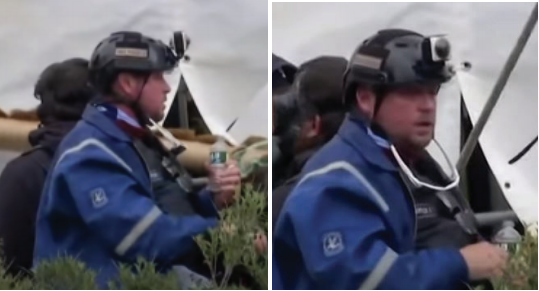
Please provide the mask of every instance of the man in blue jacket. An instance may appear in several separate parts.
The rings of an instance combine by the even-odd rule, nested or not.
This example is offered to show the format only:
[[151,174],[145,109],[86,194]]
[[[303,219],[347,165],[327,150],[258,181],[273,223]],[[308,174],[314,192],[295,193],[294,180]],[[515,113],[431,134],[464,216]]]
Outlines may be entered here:
[[38,215],[34,267],[44,261],[62,256],[73,256],[98,273],[97,280],[101,288],[107,287],[106,283],[116,276],[118,263],[133,264],[139,256],[154,261],[162,271],[170,270],[173,265],[180,265],[181,278],[198,278],[198,283],[205,282],[198,274],[202,259],[197,256],[198,251],[192,238],[216,226],[218,217],[217,209],[224,207],[231,202],[240,180],[239,170],[233,165],[214,173],[210,173],[216,188],[211,192],[206,190],[196,193],[193,189],[190,178],[180,164],[174,164],[175,158],[167,153],[157,139],[147,128],[149,120],[160,121],[164,115],[166,94],[171,90],[162,73],[175,69],[180,58],[171,48],[159,41],[135,32],[118,32],[107,37],[95,48],[90,63],[90,74],[91,84],[100,94],[95,103],[87,107],[81,120],[59,146],[44,188]]
[[[487,278],[501,274],[505,265],[506,255],[502,250],[486,242],[474,244],[461,249],[449,247],[415,251],[416,220],[414,200],[408,185],[409,174],[402,166],[400,154],[406,156],[417,148],[423,148],[432,140],[435,109],[435,98],[440,85],[450,80],[454,72],[446,62],[450,50],[445,39],[429,38],[407,30],[392,29],[381,31],[362,43],[352,56],[345,75],[344,102],[351,110],[336,136],[307,162],[297,186],[286,201],[274,231],[273,256],[283,289],[450,289],[460,287],[462,282]],[[412,186],[423,186],[420,181],[413,180]],[[453,185],[436,187],[442,189]]]

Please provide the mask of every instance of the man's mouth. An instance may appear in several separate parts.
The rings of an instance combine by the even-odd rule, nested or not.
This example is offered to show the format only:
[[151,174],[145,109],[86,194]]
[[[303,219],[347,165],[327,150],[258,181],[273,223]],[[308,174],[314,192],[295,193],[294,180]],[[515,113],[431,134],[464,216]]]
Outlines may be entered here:
[[425,122],[420,122],[416,123],[417,126],[422,127],[429,127],[429,128],[433,127],[433,123],[432,122],[424,121]]

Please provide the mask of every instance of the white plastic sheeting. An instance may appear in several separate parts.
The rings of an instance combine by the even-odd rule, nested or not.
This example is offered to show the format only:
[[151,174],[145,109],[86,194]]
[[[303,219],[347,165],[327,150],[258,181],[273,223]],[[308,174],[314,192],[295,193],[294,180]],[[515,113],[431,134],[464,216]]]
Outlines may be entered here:
[[[191,44],[187,53],[191,60],[182,62],[180,66],[189,89],[207,125],[214,134],[222,134],[235,143],[241,143],[246,136],[255,135],[267,137],[268,93],[267,89],[268,73],[268,2],[264,0],[205,0],[207,1],[192,0],[188,1],[178,1],[180,26],[191,38]],[[228,134],[224,132],[236,119],[237,121]],[[261,101],[256,96],[262,96],[267,98]],[[253,128],[250,124],[257,124]],[[250,105],[255,103],[261,106]]]
[[[2,0],[0,4],[0,53],[0,108],[6,110],[31,108],[39,103],[33,97],[33,86],[40,72],[51,63],[73,57],[89,58],[94,48],[100,40],[115,31],[126,30],[139,31],[168,43],[174,31],[184,30],[192,40],[188,52],[191,60],[180,65],[191,93],[211,131],[222,134],[229,125],[241,115],[251,116],[243,112],[255,98],[256,94],[267,85],[268,35],[267,29],[268,5],[266,0],[231,0],[227,1],[209,0],[204,1],[190,0],[103,0],[81,1],[55,0]],[[231,141],[240,142],[242,137],[252,135],[267,136],[267,120],[248,120],[244,118],[237,121],[235,125],[240,126],[245,123],[263,122],[263,132],[244,132],[237,129],[233,132],[238,136],[226,135]],[[180,69],[168,78],[172,88],[168,101],[169,109],[179,83]],[[268,107],[266,102],[264,107],[256,107],[257,116],[267,115]],[[246,126],[246,130],[261,130]]]
[[244,110],[242,114],[238,119],[238,120],[230,130],[230,135],[239,141],[243,141],[250,136],[254,136],[267,137],[268,127],[268,122],[269,114],[268,110],[261,110],[262,108],[267,109],[268,107],[268,88],[266,84],[255,96],[256,96]]
[[[356,46],[380,29],[389,28],[402,28],[414,30],[426,35],[446,34],[453,46],[453,62],[459,63],[465,60],[473,64],[472,70],[466,73],[460,71],[457,77],[441,91],[438,100],[438,110],[436,136],[455,165],[459,155],[460,137],[460,106],[459,95],[461,91],[473,122],[477,119],[504,64],[535,3],[273,3],[272,10],[273,31],[272,40],[273,52],[297,64],[322,54],[339,55],[348,58]],[[537,221],[537,144],[516,164],[509,165],[508,161],[537,135],[537,31],[535,30],[513,74],[480,139],[481,145],[495,176],[511,206],[524,221],[531,222]],[[506,182],[510,183],[510,188],[505,187]],[[432,153],[439,157],[437,152]]]
[[[513,208],[524,221],[537,221],[538,189],[538,159],[537,142],[521,159],[510,165],[511,160],[538,136],[538,62],[537,55],[538,49],[537,26],[531,36],[480,138],[480,143],[499,185]],[[480,5],[482,13],[473,13],[475,17],[465,17],[467,24],[475,29],[463,30],[462,40],[471,44],[466,51],[466,57],[473,60],[474,69],[468,73],[460,73],[458,79],[465,101],[473,122],[477,120],[488,98],[505,62],[517,40],[533,8],[534,3],[512,4],[498,4]]]
[[[119,0],[68,1],[64,0],[2,0],[0,4],[0,62],[3,68],[0,72],[0,108],[7,110],[18,109],[29,109],[37,105],[38,101],[33,98],[33,87],[40,72],[51,63],[74,57],[90,58],[92,51],[101,39],[116,31],[127,30],[139,31],[166,42],[171,38],[173,31],[179,30],[178,15],[178,8],[174,1],[160,0],[147,1]],[[174,74],[167,77],[172,88],[168,101],[170,104],[179,82],[179,69]]]

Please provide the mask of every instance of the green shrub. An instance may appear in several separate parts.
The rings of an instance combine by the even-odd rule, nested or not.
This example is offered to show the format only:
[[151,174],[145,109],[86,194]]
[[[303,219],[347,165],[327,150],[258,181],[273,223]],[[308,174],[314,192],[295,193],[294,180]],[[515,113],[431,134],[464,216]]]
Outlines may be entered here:
[[109,288],[115,290],[123,289],[124,290],[168,290],[179,289],[177,280],[175,276],[172,272],[165,274],[161,274],[156,271],[155,265],[143,259],[139,259],[135,267],[135,273],[130,266],[120,266],[120,273],[118,282],[109,282]]
[[79,290],[84,289],[93,290],[98,289],[96,282],[96,272],[88,269],[85,264],[73,258],[63,257],[55,261],[45,262],[39,265],[34,272],[34,288],[50,290],[58,289],[69,290]]
[[[248,186],[244,190],[244,196],[235,204],[221,213],[222,218],[218,227],[210,231],[209,235],[199,236],[195,238],[201,249],[208,264],[212,270],[212,285],[208,289],[251,290],[255,288],[268,290],[267,269],[267,252],[263,254],[257,254],[254,245],[254,235],[258,232],[267,233],[267,195]],[[33,277],[14,277],[7,274],[4,267],[0,263],[0,290],[41,290],[45,289],[82,290],[98,290],[96,283],[96,272],[87,268],[85,264],[73,258],[64,258],[40,264],[34,271]],[[172,271],[166,274],[158,273],[154,264],[140,258],[135,266],[121,265],[119,275],[116,282],[109,282],[108,286],[112,289],[141,290],[180,290],[178,279]],[[250,278],[245,283],[231,282],[231,277],[237,270],[241,271],[239,277],[245,277]],[[224,276],[217,272],[218,261],[225,271]]]
[[[268,283],[267,278],[268,270],[267,257],[267,253],[260,255],[255,251],[254,240],[257,233],[267,233],[267,196],[259,192],[252,189],[252,187],[247,187],[239,201],[233,206],[222,211],[222,218],[218,227],[211,230],[208,237],[199,236],[195,239],[203,252],[206,262],[210,267],[212,275],[212,289],[229,289],[228,284],[233,271],[238,269],[247,270],[247,275],[254,279],[256,287],[267,290]],[[218,278],[217,271],[218,260],[224,265],[224,274],[222,278]]]
[[511,250],[510,257],[506,271],[503,277],[493,281],[496,290],[538,290],[538,239],[536,231],[531,231],[526,234],[521,244]]

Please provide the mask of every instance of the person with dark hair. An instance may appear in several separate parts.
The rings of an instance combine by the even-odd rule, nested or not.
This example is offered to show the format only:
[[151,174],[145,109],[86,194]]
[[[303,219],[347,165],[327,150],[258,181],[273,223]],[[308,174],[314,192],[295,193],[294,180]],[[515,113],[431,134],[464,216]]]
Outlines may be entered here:
[[272,53],[272,95],[274,96],[282,93],[288,89],[292,85],[297,70],[296,66],[279,56]]
[[[274,225],[288,196],[298,179],[301,169],[310,157],[336,134],[345,116],[345,111],[342,102],[342,80],[347,64],[347,60],[341,57],[329,56],[321,56],[306,62],[300,66],[291,89],[286,93],[276,97],[276,104],[282,103],[295,104],[294,112],[281,117],[282,121],[276,129],[276,133],[281,139],[280,146],[282,155],[290,162],[278,169],[273,170],[274,175],[282,176],[285,180],[282,184],[274,188],[272,195],[272,217]],[[281,104],[280,108],[288,106]],[[276,173],[279,169],[283,173]],[[281,110],[278,105],[277,110]]]
[[90,99],[93,95],[93,91],[88,82],[88,60],[80,58],[73,58],[60,63],[56,63],[51,65],[44,70],[34,88],[34,96],[42,102],[37,109],[37,114],[42,125],[48,125],[60,121],[75,122],[79,120],[85,107]]
[[97,273],[97,285],[104,289],[108,282],[117,278],[119,263],[134,265],[140,256],[155,263],[161,272],[176,271],[184,288],[206,286],[210,283],[202,255],[193,238],[218,225],[219,211],[232,203],[241,180],[239,168],[231,160],[219,168],[209,167],[209,187],[199,191],[194,188],[191,178],[185,169],[176,159],[176,154],[183,149],[178,147],[174,152],[169,152],[150,130],[149,125],[164,118],[166,95],[171,90],[164,77],[164,73],[175,69],[181,57],[177,51],[160,41],[136,32],[123,31],[111,34],[97,45],[90,60],[90,83],[98,92],[92,104],[86,107],[80,122],[63,140],[55,156],[54,165],[47,178],[38,214],[34,264],[38,267],[42,262],[64,256],[75,257]]
[[[398,289],[425,290],[470,288],[464,284],[502,275],[507,259],[506,251],[487,242],[475,242],[473,231],[466,222],[470,211],[460,206],[445,212],[447,205],[461,205],[446,201],[457,197],[448,192],[458,186],[459,178],[455,170],[451,177],[430,174],[438,172],[437,165],[420,169],[421,159],[427,155],[425,148],[433,139],[436,108],[436,96],[441,86],[452,78],[455,71],[448,62],[450,43],[443,37],[426,37],[415,32],[401,29],[390,29],[380,31],[363,42],[353,53],[344,75],[343,102],[347,108],[348,114],[335,137],[314,155],[303,168],[300,179],[286,201],[273,233],[273,256],[283,289],[338,289],[393,290]],[[418,249],[416,237],[420,228],[432,238],[448,229],[454,235],[455,241],[431,242],[426,248]],[[422,213],[415,213],[422,206],[416,204],[416,197],[423,196],[421,202],[435,207],[423,208]],[[436,219],[429,221],[420,218],[423,213]],[[431,234],[424,231],[431,227]]]
[[3,259],[9,273],[13,275],[24,275],[28,273],[32,265],[35,231],[35,223],[42,189],[54,154],[62,139],[75,125],[80,118],[85,107],[93,95],[93,91],[88,85],[88,60],[75,58],[49,65],[40,75],[34,90],[35,97],[41,102],[37,109],[40,124],[38,128],[30,133],[29,141],[33,148],[25,152],[7,164],[0,176],[0,236]]
[[290,162],[288,157],[281,155],[279,131],[276,132],[276,127],[280,127],[279,122],[286,122],[289,116],[293,116],[297,113],[297,109],[294,103],[287,103],[288,99],[283,99],[279,97],[286,92],[291,86],[297,71],[297,67],[279,56],[272,54],[272,139],[272,155],[273,171],[272,182],[273,188],[277,187],[286,180],[284,174],[286,165]]
[[273,107],[275,97],[286,92],[293,82],[294,77],[297,69],[294,65],[280,57],[272,53],[272,129],[272,133],[275,129],[275,125],[277,121],[277,116],[275,115],[274,106]]

